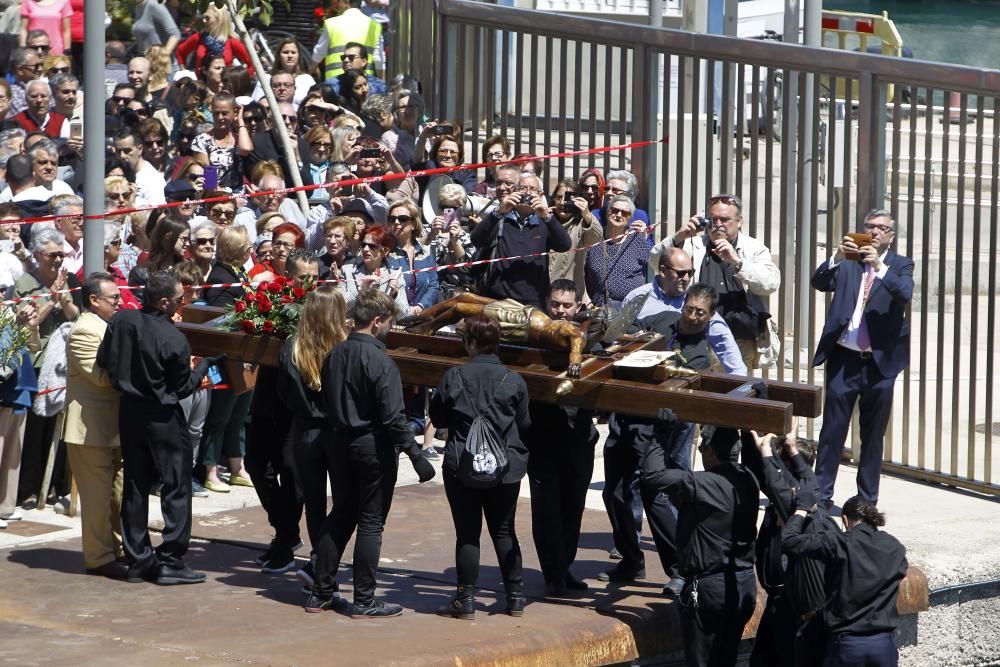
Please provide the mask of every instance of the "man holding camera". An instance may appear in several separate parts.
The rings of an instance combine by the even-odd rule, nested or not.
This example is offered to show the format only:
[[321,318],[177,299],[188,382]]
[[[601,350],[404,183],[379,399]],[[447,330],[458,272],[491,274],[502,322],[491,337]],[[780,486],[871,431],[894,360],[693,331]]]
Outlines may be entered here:
[[549,289],[548,257],[544,253],[552,250],[562,252],[569,250],[572,244],[570,236],[551,212],[542,192],[542,183],[534,173],[521,173],[516,190],[503,195],[498,205],[471,233],[471,240],[479,251],[479,259],[517,257],[521,259],[492,263],[486,267],[481,295],[499,299],[512,299],[524,305],[533,306],[544,311]]
[[754,368],[758,358],[758,337],[767,336],[769,315],[765,299],[780,287],[780,271],[773,261],[769,249],[760,241],[743,233],[742,201],[736,195],[721,194],[711,196],[705,217],[692,216],[673,234],[654,247],[649,262],[658,262],[660,254],[669,247],[683,248],[691,256],[695,272],[693,281],[713,286],[719,293],[720,300],[718,312],[728,324],[739,346],[747,368]]
[[877,502],[885,432],[891,411],[895,378],[909,363],[909,329],[905,310],[912,297],[914,264],[912,260],[896,253],[890,247],[895,239],[895,223],[889,211],[876,209],[864,216],[864,234],[849,234],[843,238],[833,257],[818,267],[810,282],[819,291],[834,294],[813,362],[814,367],[825,363],[826,390],[816,469],[820,501],[830,508],[841,455],[855,402],[859,403],[861,450],[857,479],[857,493],[871,503]]

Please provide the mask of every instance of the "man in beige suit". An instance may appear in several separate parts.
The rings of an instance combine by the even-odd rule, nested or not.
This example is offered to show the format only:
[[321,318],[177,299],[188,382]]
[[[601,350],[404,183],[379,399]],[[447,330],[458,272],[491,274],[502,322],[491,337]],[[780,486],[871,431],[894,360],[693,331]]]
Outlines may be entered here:
[[128,566],[117,558],[123,554],[120,530],[120,512],[122,492],[122,459],[118,429],[119,394],[111,385],[106,371],[96,364],[97,352],[107,329],[107,323],[122,304],[120,292],[111,275],[104,273],[93,273],[83,282],[82,295],[85,310],[71,329],[67,344],[68,369],[65,438],[70,465],[78,486],[82,509],[82,549],[87,573],[118,579],[127,578]]

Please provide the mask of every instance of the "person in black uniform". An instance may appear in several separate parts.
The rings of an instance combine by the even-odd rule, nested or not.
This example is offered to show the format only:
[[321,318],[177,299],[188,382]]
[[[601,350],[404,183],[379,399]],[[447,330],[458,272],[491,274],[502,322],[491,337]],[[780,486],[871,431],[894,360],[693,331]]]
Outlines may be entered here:
[[[603,581],[628,581],[645,577],[644,556],[640,547],[632,505],[632,482],[638,469],[642,451],[654,444],[665,450],[668,467],[680,470],[690,470],[690,448],[694,427],[691,423],[612,414],[609,418],[609,433],[604,452],[605,478],[604,500],[611,524],[615,545],[623,560],[618,565],[597,577]],[[695,284],[688,289],[682,311],[663,311],[637,321],[641,328],[658,332],[665,337],[669,349],[678,353],[681,365],[686,368],[704,370],[710,368],[710,350],[706,336],[707,327],[714,314],[718,301],[718,293],[710,286]],[[667,496],[640,484],[640,493],[663,570],[671,579],[663,591],[678,596],[684,587],[684,578],[678,569],[676,509]]]
[[314,613],[333,608],[339,595],[336,575],[346,545],[357,528],[353,562],[354,597],[351,618],[366,618],[399,616],[403,607],[375,598],[376,574],[384,526],[390,507],[397,474],[399,449],[406,451],[422,483],[435,475],[434,467],[422,456],[406,417],[399,370],[387,355],[383,341],[391,328],[396,309],[394,301],[386,293],[367,289],[359,292],[351,312],[355,327],[346,340],[335,347],[324,363],[322,381],[328,418],[333,430],[332,437],[327,439],[328,467],[333,480],[332,509],[323,524],[316,549],[315,580],[304,610]]
[[[193,452],[187,424],[180,402],[197,388],[210,367],[219,363],[225,355],[204,358],[192,371],[190,363],[190,345],[171,320],[183,298],[182,283],[172,271],[161,271],[151,274],[146,285],[142,310],[120,310],[112,319],[98,353],[97,361],[108,373],[112,385],[122,393],[119,423],[124,475],[121,515],[123,545],[129,562],[128,582],[136,583],[151,579],[162,585],[204,582],[206,574],[190,569],[183,560],[189,544],[191,525],[191,463]],[[148,530],[148,496],[157,479],[162,481],[160,497],[164,524],[161,544],[153,551]]]
[[[563,598],[568,592],[587,591],[587,584],[572,576],[569,569],[576,557],[586,498],[594,467],[594,448],[599,438],[592,410],[535,401],[530,401],[529,406],[531,426],[526,433],[526,443],[530,452],[527,471],[531,493],[532,535],[545,581],[546,595]],[[548,314],[552,319],[573,320],[582,305],[576,298],[576,285],[572,280],[558,279],[551,284],[547,305]]]
[[[438,614],[469,620],[474,619],[474,601],[480,561],[480,539],[483,516],[496,551],[506,590],[507,614],[521,617],[525,606],[523,587],[521,550],[515,533],[515,516],[521,481],[527,471],[528,451],[521,438],[530,424],[527,386],[519,374],[504,367],[496,355],[501,328],[496,320],[483,314],[464,318],[462,331],[466,350],[471,359],[462,366],[449,369],[444,375],[431,400],[429,414],[434,426],[449,429],[443,464],[444,484],[456,532],[455,548],[458,589],[454,599],[438,610]],[[481,414],[494,426],[496,435],[506,446],[508,465],[505,471],[497,471],[498,483],[487,488],[468,487],[459,475],[459,468],[474,419]]]
[[895,634],[899,624],[897,600],[900,581],[905,577],[908,566],[905,548],[895,537],[878,529],[885,524],[885,517],[873,504],[858,495],[845,502],[841,511],[845,531],[823,531],[807,535],[802,529],[809,513],[815,511],[817,497],[815,493],[800,493],[796,496],[796,510],[783,529],[783,549],[790,555],[816,558],[826,563],[825,589],[828,601],[821,614],[828,634],[824,667],[852,667],[858,665],[877,667],[894,667],[899,663]]
[[759,490],[752,473],[736,461],[739,454],[739,434],[731,429],[707,427],[702,431],[705,438],[699,447],[705,470],[694,472],[668,468],[663,448],[653,443],[644,450],[642,464],[642,483],[650,488],[667,493],[678,508],[677,539],[680,572],[687,582],[680,599],[680,613],[687,665],[693,666],[734,666],[744,626],[753,614],[756,602],[756,579],[753,569]]
[[[757,436],[751,432],[743,432],[743,463],[755,476],[763,492],[769,500],[756,541],[756,567],[759,581],[767,594],[767,601],[759,624],[750,659],[750,667],[810,667],[821,663],[824,637],[818,613],[825,603],[824,579],[825,563],[814,558],[782,554],[782,528],[794,511],[794,500],[800,489],[806,493],[817,494],[818,488],[812,468],[816,450],[815,441],[796,437],[797,421],[793,417],[793,429],[785,437]],[[822,530],[840,530],[824,510],[819,509],[806,519],[804,531],[811,535]],[[758,398],[767,399],[766,385],[759,383],[754,386]]]
[[[291,418],[290,453],[295,469],[295,490],[305,507],[307,529],[314,552],[327,514],[327,480],[332,481],[326,456],[329,449],[326,443],[333,437],[322,389],[322,369],[324,360],[333,347],[346,339],[346,302],[336,286],[323,286],[310,293],[304,304],[296,333],[286,341],[281,350],[277,372],[276,393],[284,403]],[[314,565],[311,561],[297,572],[297,576],[310,586],[314,583]]]

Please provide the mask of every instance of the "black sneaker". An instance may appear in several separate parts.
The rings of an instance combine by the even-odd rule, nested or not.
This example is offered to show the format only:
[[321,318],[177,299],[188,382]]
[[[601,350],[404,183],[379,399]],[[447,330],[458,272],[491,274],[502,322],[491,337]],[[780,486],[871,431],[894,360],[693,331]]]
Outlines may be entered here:
[[206,573],[195,571],[188,566],[175,567],[166,565],[160,565],[157,570],[156,583],[159,585],[173,585],[203,583],[206,579]]
[[526,603],[526,597],[521,593],[512,593],[507,595],[507,614],[513,617],[519,617],[523,616]]
[[275,556],[279,550],[276,540],[272,539],[268,549],[254,560],[256,565],[263,566]]
[[304,589],[308,589],[310,592],[315,580],[315,575],[312,562],[308,562],[301,568],[296,571],[295,575],[304,585]]
[[311,592],[304,606],[306,613],[319,613],[323,611],[335,609],[340,600],[339,594],[335,594],[329,597],[321,597]]
[[286,552],[276,554],[261,567],[261,573],[278,574],[286,572],[295,568],[296,566],[294,557],[291,552],[285,551]]
[[441,454],[437,452],[436,448],[430,447],[422,450],[422,455],[428,460],[441,460]]
[[391,617],[399,616],[403,613],[403,609],[400,605],[396,604],[387,603],[380,599],[373,599],[370,603],[360,605],[356,603],[353,606],[351,617],[357,619]]
[[624,567],[620,564],[610,570],[598,574],[598,580],[605,582],[627,582],[645,578],[646,574],[644,568],[633,569]]
[[565,578],[565,585],[568,590],[573,591],[586,591],[590,588],[586,583],[576,578],[571,574],[567,574]]

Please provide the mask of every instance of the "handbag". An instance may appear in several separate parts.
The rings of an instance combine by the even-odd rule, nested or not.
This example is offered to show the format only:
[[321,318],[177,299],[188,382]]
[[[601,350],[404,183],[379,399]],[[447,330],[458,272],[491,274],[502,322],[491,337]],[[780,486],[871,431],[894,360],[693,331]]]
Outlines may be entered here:
[[[506,441],[500,436],[495,425],[478,408],[469,391],[464,378],[459,370],[459,377],[465,394],[476,413],[469,430],[464,447],[459,453],[457,476],[460,482],[466,487],[486,489],[498,486],[501,482],[509,464]],[[503,377],[493,392],[493,396],[506,379],[508,372]]]

